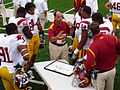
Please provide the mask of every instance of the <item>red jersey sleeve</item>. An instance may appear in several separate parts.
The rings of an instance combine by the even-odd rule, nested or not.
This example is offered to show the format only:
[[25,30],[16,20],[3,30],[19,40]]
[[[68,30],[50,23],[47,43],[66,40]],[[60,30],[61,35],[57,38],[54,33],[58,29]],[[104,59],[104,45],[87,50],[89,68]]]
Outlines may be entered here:
[[55,36],[54,33],[54,28],[53,30],[54,23],[52,23],[49,28],[48,32],[48,36],[49,40],[53,37]]
[[49,29],[48,31],[48,35],[49,41],[53,36],[54,38],[54,31],[51,29]]

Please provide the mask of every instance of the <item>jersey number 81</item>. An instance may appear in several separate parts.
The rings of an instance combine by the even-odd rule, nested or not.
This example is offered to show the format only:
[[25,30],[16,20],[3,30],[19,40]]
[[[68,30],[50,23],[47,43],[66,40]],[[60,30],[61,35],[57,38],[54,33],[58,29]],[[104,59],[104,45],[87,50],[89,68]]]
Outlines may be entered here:
[[0,58],[1,56],[0,60],[4,62],[12,63],[12,61],[10,61],[10,58],[8,52],[8,48],[6,47],[0,47]]

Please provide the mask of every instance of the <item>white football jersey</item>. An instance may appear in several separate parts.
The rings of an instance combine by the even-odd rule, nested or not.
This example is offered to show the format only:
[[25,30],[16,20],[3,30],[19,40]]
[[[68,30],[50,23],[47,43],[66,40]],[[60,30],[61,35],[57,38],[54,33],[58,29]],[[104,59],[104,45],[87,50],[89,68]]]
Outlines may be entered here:
[[9,72],[9,73],[13,73],[14,71],[14,66],[18,64],[22,59],[23,61],[23,58],[21,54],[20,53],[19,51],[18,53],[17,47],[21,45],[26,45],[24,38],[23,39],[22,35],[17,34],[9,35],[9,36],[4,34],[0,34],[0,53],[1,67],[5,67],[8,68]]
[[20,4],[20,0],[13,0],[13,3],[18,4]]
[[[82,28],[85,27],[86,27],[86,30],[88,30],[88,26],[91,22],[92,24],[92,19],[90,18],[86,18],[88,19],[83,19],[80,23],[80,29],[82,32]],[[83,48],[83,49],[87,50],[90,45],[93,41],[93,39],[88,38],[86,43]],[[81,35],[79,35],[79,43],[81,39]]]
[[98,8],[98,4],[97,0],[86,0],[86,5],[90,7],[91,9],[92,14],[93,13],[97,12]]
[[104,34],[110,34],[115,35],[114,32],[112,24],[108,19],[103,19],[104,21],[104,23],[99,25],[100,29],[100,32]]
[[26,3],[31,2],[31,0],[20,0],[20,2],[19,2],[22,8],[23,6],[25,8]]
[[9,23],[15,23],[17,25],[18,29],[18,33],[22,35],[24,38],[27,45],[29,44],[29,39],[24,35],[23,30],[24,27],[28,26],[27,19],[21,17],[17,18],[13,17],[10,17],[9,20],[8,24]]
[[32,15],[28,13],[27,12],[26,17],[27,21],[30,29],[33,35],[34,36],[38,34],[38,24],[39,16],[36,12],[34,15]]
[[44,13],[44,11],[48,11],[47,2],[47,0],[34,0],[34,3],[36,7],[36,9],[38,9],[40,13]]
[[120,0],[109,0],[110,3],[111,1],[112,6],[112,10],[113,14],[117,14],[120,18]]
[[79,36],[81,33],[82,32],[80,28],[80,23],[82,19],[81,18],[81,17],[78,12],[77,12],[75,16],[74,17],[74,21],[76,22],[75,25],[76,29],[75,32],[75,36],[79,41]]

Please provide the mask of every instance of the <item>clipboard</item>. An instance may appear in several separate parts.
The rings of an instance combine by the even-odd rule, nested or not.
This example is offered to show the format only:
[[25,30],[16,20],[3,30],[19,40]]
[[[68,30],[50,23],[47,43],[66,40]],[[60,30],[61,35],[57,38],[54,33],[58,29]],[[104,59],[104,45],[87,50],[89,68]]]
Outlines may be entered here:
[[73,68],[75,68],[71,65],[62,61],[56,61],[56,60],[44,67],[45,70],[48,70],[56,73],[70,77],[73,73]]

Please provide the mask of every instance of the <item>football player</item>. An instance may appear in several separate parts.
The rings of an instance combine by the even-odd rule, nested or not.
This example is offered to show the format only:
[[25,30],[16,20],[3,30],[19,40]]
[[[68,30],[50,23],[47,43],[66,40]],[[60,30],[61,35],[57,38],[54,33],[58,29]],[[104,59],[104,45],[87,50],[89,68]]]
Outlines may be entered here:
[[32,67],[35,61],[36,55],[37,54],[40,43],[40,41],[38,31],[43,32],[39,19],[39,15],[35,13],[35,5],[32,3],[30,2],[26,4],[25,7],[27,11],[26,18],[29,25],[29,27],[32,33],[33,33],[33,37],[32,38],[29,42],[29,47],[28,45],[29,50],[28,48],[30,54],[30,58],[28,63],[26,64],[26,68],[29,69],[31,68],[29,67]]
[[75,13],[74,19],[74,23],[75,27],[74,28],[75,34],[73,38],[74,38],[73,40],[72,49],[73,53],[74,51],[77,47],[78,46],[78,42],[79,34],[81,34],[81,30],[79,30],[80,28],[80,23],[82,19],[81,14],[81,8],[84,6],[81,6],[76,14]]
[[47,21],[47,13],[48,9],[47,0],[34,0],[33,4],[34,3],[36,7],[36,10],[37,8],[40,13],[39,17],[42,27],[43,30],[45,25],[45,24]]
[[76,12],[80,10],[78,9],[82,6],[86,5],[86,0],[74,0],[74,7]]
[[16,66],[18,64],[22,66],[29,60],[29,55],[28,50],[27,50],[25,41],[24,37],[21,36],[23,35],[19,35],[18,32],[17,26],[13,23],[11,23],[6,26],[6,30],[7,34],[0,34],[0,57],[1,63],[0,72],[0,76],[2,79],[5,89],[6,90],[26,90],[24,89],[20,89],[16,86],[14,82],[13,77],[15,70],[14,66]]
[[[104,19],[102,15],[102,13],[101,15],[98,11],[97,13],[92,14],[92,21],[97,22],[99,24],[100,32],[101,33],[106,34],[110,34],[115,35],[114,32],[112,24],[108,19]],[[78,61],[85,60],[87,59],[87,55],[83,56],[85,57],[81,57],[83,58],[79,57],[81,59],[76,60]],[[88,26],[89,28],[89,25]]]
[[[79,55],[80,59],[81,58],[86,55],[86,52],[89,46],[92,41],[92,39],[88,37],[88,32],[87,31],[88,23],[89,25],[92,21],[91,17],[90,19],[91,13],[91,8],[88,6],[84,6],[81,10],[81,14],[82,18],[84,18],[80,23],[79,31],[80,30],[81,30],[81,34],[79,34],[79,42],[78,46],[75,50],[72,57],[73,60],[72,61],[73,63],[71,64],[75,64],[76,60],[75,61],[76,55],[79,53],[77,52],[81,53]],[[80,52],[79,51],[83,48],[84,49]]]
[[[106,9],[112,13],[113,13],[112,17],[112,21],[113,29],[116,30],[117,28],[117,24],[119,28],[119,38],[120,36],[120,1],[118,0],[109,0],[109,2],[105,4]],[[112,6],[112,10],[111,11],[110,6]]]
[[3,20],[3,26],[7,25],[6,18],[6,10],[3,0],[0,0],[0,12],[2,16]]
[[19,8],[18,8],[16,17],[10,17],[8,24],[9,23],[15,23],[17,25],[18,29],[18,33],[22,35],[24,38],[27,45],[29,44],[29,39],[31,39],[33,35],[30,30],[28,26],[27,20],[25,18],[26,12],[25,8],[21,7]]
[[90,7],[91,8],[91,12],[92,14],[97,12],[98,8],[98,4],[97,0],[86,0],[86,5]]
[[100,31],[101,33],[106,34],[110,34],[114,35],[114,32],[112,24],[108,19],[103,19],[102,13],[101,15],[98,11],[96,14],[95,12],[92,16],[92,21],[95,21],[99,23]]
[[30,0],[19,0],[19,5],[20,7],[24,7],[25,9],[25,4],[29,2],[33,2]]

